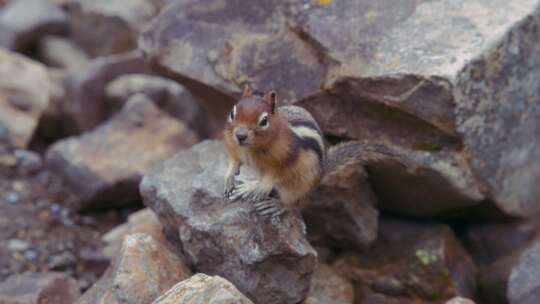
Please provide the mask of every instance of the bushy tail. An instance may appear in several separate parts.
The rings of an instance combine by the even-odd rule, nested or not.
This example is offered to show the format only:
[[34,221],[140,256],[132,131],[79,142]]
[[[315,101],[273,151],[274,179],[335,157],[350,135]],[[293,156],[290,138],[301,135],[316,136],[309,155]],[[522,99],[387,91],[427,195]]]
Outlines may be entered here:
[[390,151],[388,148],[381,145],[360,143],[359,141],[348,141],[331,147],[328,149],[325,167],[325,176],[331,175],[347,167],[360,164],[364,164],[368,162],[372,162],[393,160],[406,167],[405,163],[401,159],[398,155]]

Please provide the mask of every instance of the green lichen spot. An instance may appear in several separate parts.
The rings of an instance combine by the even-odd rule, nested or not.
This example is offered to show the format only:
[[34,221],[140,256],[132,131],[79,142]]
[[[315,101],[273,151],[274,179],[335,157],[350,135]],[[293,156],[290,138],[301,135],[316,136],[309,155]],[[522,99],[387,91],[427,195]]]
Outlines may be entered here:
[[416,256],[422,264],[427,266],[428,265],[438,260],[438,257],[434,254],[428,251],[419,249],[415,253]]
[[419,143],[415,143],[413,147],[416,150],[418,150],[430,152],[440,151],[442,148],[442,146],[438,144],[434,143],[424,142],[417,142]]

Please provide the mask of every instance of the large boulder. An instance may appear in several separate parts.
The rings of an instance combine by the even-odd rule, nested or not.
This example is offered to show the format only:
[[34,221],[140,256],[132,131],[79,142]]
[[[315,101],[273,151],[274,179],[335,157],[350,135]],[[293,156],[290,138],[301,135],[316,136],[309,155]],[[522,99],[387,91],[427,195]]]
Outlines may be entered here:
[[537,240],[533,245],[520,255],[518,262],[512,270],[510,275],[507,292],[508,300],[510,304],[531,304],[540,302],[540,280],[538,279],[540,276],[540,240]]
[[39,41],[44,35],[51,34],[63,34],[67,32],[67,19],[65,14],[61,8],[48,0],[20,0],[16,1],[10,1],[8,5],[0,11],[0,46],[17,51],[30,51],[31,48],[36,46]]
[[5,304],[47,304],[51,303],[60,304],[72,304],[79,298],[80,294],[79,287],[76,280],[62,273],[53,272],[43,273],[37,273],[27,272],[22,274],[12,275],[7,280],[0,284],[0,303]]
[[347,253],[337,259],[335,266],[339,273],[354,282],[358,303],[438,303],[456,296],[474,298],[476,290],[476,280],[477,270],[476,266],[463,247],[449,228],[443,224],[429,223],[417,223],[388,218],[382,218],[379,224],[380,230],[378,239],[368,251],[356,253]]
[[132,52],[102,57],[93,60],[82,68],[78,69],[70,70],[65,77],[66,95],[66,100],[62,109],[66,127],[70,129],[72,134],[78,133],[92,129],[105,120],[111,115],[109,107],[107,103],[105,90],[109,82],[122,75],[132,73],[148,73],[149,71],[140,53],[136,51]]
[[23,56],[0,49],[0,124],[6,127],[10,142],[17,147],[26,147],[30,141],[38,124],[40,118],[47,108],[49,103],[50,89],[50,82],[47,70],[42,64],[33,61]]
[[126,74],[118,77],[111,81],[107,86],[105,90],[109,108],[113,110],[121,107],[132,95],[141,93],[146,95],[158,105],[162,109],[174,117],[183,121],[193,130],[203,137],[207,136],[211,130],[221,132],[222,128],[217,128],[215,121],[209,119],[196,98],[182,86],[176,82],[162,77],[144,74]]
[[134,304],[146,304],[150,303],[178,282],[190,278],[191,272],[183,262],[169,246],[163,235],[153,236],[142,233],[134,233],[126,236],[122,242],[122,246],[111,266],[97,283],[80,298],[77,304],[119,304],[123,303]]
[[[220,276],[230,281],[243,293],[256,303],[297,303],[304,299],[309,289],[312,274],[317,262],[317,254],[306,239],[304,224],[298,212],[287,212],[277,221],[259,216],[252,206],[243,202],[229,203],[222,198],[224,189],[223,178],[227,165],[224,143],[217,141],[205,141],[188,150],[179,153],[173,158],[155,167],[145,175],[140,185],[140,190],[144,203],[156,212],[168,235],[176,239],[187,260],[196,271]],[[239,178],[247,178],[245,169]]]
[[362,250],[366,248],[377,238],[378,218],[378,212],[376,208],[376,199],[372,191],[365,172],[362,167],[355,168],[351,167],[324,179],[319,187],[310,193],[306,206],[302,211],[307,227],[308,238],[313,245],[330,246],[337,248]]
[[171,157],[179,150],[189,147],[198,141],[197,136],[183,123],[173,118],[161,110],[143,95],[134,95],[119,113],[99,127],[80,136],[68,138],[57,142],[49,148],[46,154],[46,162],[49,167],[62,174],[81,199],[81,208],[85,209],[100,208],[106,208],[135,202],[139,200],[138,185],[144,173],[153,165]]
[[[536,31],[540,18],[539,0],[527,0],[518,2],[481,0],[393,1],[346,0],[342,1],[322,1],[317,4],[305,4],[294,1],[252,1],[248,2],[212,0],[203,7],[196,0],[187,0],[171,5],[156,17],[138,43],[156,67],[192,87],[203,87],[230,97],[238,93],[242,84],[250,83],[258,90],[277,89],[282,96],[308,108],[321,124],[324,131],[334,136],[361,139],[368,142],[385,144],[409,159],[414,166],[401,170],[383,165],[369,168],[381,208],[408,214],[426,216],[445,213],[476,206],[489,207],[482,202],[493,202],[508,214],[524,216],[539,210],[540,154],[540,137],[536,136],[540,127],[537,81],[540,73],[538,53],[540,46]],[[229,107],[230,99],[215,99],[216,106]]]
[[93,57],[103,56],[131,51],[136,48],[137,37],[148,21],[160,11],[161,7],[165,4],[166,0],[75,0],[69,2],[70,22],[70,34],[73,40],[77,43],[88,53]]
[[218,276],[210,276],[203,274],[196,274],[190,278],[177,284],[152,303],[153,304],[166,304],[189,303],[222,304],[253,304],[250,300],[238,291],[238,289],[232,284],[226,280]]

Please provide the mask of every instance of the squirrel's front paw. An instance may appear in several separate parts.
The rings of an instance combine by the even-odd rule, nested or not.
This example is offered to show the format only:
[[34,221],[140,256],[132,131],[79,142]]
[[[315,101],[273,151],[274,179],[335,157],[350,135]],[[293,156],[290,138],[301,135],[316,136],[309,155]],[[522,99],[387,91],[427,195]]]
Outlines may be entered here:
[[260,189],[259,184],[255,181],[247,181],[243,183],[236,186],[233,190],[230,196],[230,200],[234,201],[239,200],[247,201],[253,203],[260,201],[266,198],[268,194]]
[[279,219],[279,216],[283,214],[285,210],[281,205],[280,201],[277,199],[272,198],[254,203],[255,211],[256,209],[257,213],[263,216],[267,216],[273,219]]
[[232,198],[233,193],[238,189],[236,188],[244,183],[241,181],[235,181],[235,179],[233,178],[229,178],[225,183],[225,187],[224,191],[223,196],[224,199],[230,201],[234,201]]

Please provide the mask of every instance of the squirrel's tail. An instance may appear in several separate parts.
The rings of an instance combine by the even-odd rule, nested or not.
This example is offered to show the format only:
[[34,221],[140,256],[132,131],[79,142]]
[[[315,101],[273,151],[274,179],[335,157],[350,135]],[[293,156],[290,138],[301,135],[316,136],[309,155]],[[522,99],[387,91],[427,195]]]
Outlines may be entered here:
[[365,144],[358,141],[349,141],[332,146],[328,149],[325,167],[325,176],[328,176],[340,171],[346,167],[373,161],[385,161],[392,159],[405,166],[407,166],[401,161],[399,156],[392,152],[387,148],[381,145],[369,144]]

